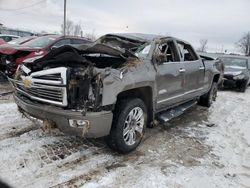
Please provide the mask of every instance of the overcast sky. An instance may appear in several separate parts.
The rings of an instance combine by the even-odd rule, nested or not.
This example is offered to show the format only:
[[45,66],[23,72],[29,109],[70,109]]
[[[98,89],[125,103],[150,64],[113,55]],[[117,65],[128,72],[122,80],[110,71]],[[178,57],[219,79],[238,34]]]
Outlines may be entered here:
[[[67,0],[67,18],[77,23],[81,23],[84,32],[94,32],[98,36],[108,33],[121,32],[134,32],[170,35],[189,41],[198,48],[200,39],[208,39],[208,46],[210,51],[221,51],[221,49],[232,51],[236,51],[235,43],[245,32],[250,31],[250,0]],[[0,22],[9,27],[25,29],[36,31],[60,32],[60,26],[63,21],[63,0],[0,0]]]

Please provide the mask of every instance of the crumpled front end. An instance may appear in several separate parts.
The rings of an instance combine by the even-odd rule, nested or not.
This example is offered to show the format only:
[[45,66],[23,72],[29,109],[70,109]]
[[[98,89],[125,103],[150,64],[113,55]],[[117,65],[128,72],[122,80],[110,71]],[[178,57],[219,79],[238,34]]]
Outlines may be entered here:
[[[44,121],[44,123],[49,122],[54,122],[60,130],[68,134],[89,137],[100,137],[108,135],[111,127],[113,115],[111,109],[112,108],[100,109],[100,103],[95,102],[98,97],[94,97],[96,92],[93,88],[100,87],[96,81],[92,87],[91,80],[89,69],[82,70],[78,72],[67,67],[61,67],[38,71],[25,76],[25,72],[31,71],[23,65],[18,72],[23,74],[17,75],[15,79],[9,79],[15,89],[15,100],[21,112],[26,116],[30,116]],[[98,90],[99,96],[101,92]]]
[[248,78],[244,72],[240,71],[225,71],[223,78],[223,86],[226,87],[230,88],[241,87],[241,85],[245,85],[245,84],[249,78]]
[[[59,67],[59,68],[50,69],[48,70],[44,70],[32,73],[29,75],[20,75],[19,79],[13,79],[9,78],[9,79],[15,88],[16,90],[16,94],[23,96],[35,101],[44,103],[51,104],[58,106],[66,107],[68,105],[67,94],[67,81],[66,77],[67,73],[67,68],[63,67]],[[25,66],[22,66],[22,69],[25,69]],[[27,66],[26,69],[28,69]]]
[[[19,66],[15,78],[9,79],[15,89],[15,99],[17,104],[22,112],[36,118],[41,119],[45,122],[54,121],[63,132],[71,134],[92,137],[99,137],[108,135],[111,128],[113,115],[112,111],[115,104],[114,100],[109,100],[107,95],[110,95],[110,98],[115,99],[122,87],[123,74],[128,70],[126,65],[140,62],[136,57],[125,57],[118,53],[118,51],[109,47],[105,48],[102,54],[96,54],[98,51],[95,46],[90,51],[90,48],[80,51],[70,46],[66,46],[55,50],[33,63],[29,63]],[[105,97],[103,97],[105,88],[112,88],[105,93]],[[101,47],[103,45],[98,45],[97,47]]]

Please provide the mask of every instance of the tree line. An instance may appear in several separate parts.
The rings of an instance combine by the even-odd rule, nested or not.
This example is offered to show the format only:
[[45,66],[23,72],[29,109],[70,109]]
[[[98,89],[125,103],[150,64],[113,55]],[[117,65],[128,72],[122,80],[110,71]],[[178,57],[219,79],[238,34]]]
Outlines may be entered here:
[[[84,37],[88,38],[92,40],[96,40],[97,37],[96,36],[94,30],[90,33],[83,33],[83,29],[82,28],[81,23],[75,23],[71,20],[66,20],[65,33],[65,35],[78,36]],[[64,27],[64,23],[62,23],[61,26],[61,34],[63,34]]]
[[[248,32],[243,34],[239,41],[238,41],[235,43],[237,47],[240,51],[241,52],[245,55],[248,56],[250,56],[250,31]],[[202,39],[198,42],[200,43],[199,46],[198,51],[202,52],[206,52],[207,51],[208,41],[207,39]]]

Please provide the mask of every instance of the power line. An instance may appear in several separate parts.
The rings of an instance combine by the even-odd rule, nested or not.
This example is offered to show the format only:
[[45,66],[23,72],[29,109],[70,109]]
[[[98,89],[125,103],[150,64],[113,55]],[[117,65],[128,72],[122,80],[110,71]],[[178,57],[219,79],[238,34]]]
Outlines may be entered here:
[[0,8],[0,10],[7,11],[16,11],[21,10],[35,6],[42,3],[46,1],[47,0],[42,0],[38,2],[30,5],[28,6],[23,7],[16,9],[10,9]]

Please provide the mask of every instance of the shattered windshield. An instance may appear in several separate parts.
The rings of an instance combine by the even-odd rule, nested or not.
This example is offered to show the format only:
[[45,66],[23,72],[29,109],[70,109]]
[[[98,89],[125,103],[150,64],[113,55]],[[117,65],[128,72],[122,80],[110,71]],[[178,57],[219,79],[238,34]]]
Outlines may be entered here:
[[147,57],[150,51],[151,45],[149,44],[141,46],[140,46],[135,53],[136,56],[140,58],[144,58],[143,59]]
[[44,37],[39,37],[28,42],[23,45],[24,46],[34,48],[41,48],[45,47],[49,45],[54,41],[56,40],[56,37],[48,36],[42,36]]
[[237,58],[227,57],[223,57],[221,58],[220,58],[224,64],[226,68],[227,67],[242,69],[246,69],[247,67],[247,60],[245,59]]

